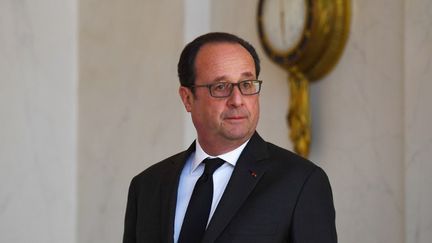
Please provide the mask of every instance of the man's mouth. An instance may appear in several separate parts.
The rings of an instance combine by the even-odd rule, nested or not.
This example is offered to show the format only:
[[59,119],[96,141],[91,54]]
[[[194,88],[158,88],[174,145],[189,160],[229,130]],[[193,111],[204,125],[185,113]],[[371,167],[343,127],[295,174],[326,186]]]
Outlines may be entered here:
[[235,121],[239,121],[247,118],[244,116],[231,116],[224,118],[227,120]]

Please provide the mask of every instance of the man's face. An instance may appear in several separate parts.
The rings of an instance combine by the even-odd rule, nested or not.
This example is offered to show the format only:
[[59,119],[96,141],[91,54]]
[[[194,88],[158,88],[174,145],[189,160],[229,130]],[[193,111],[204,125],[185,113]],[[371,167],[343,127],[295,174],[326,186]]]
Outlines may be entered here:
[[[224,98],[216,98],[211,96],[207,87],[197,87],[194,94],[187,88],[181,86],[179,91],[187,111],[191,113],[192,120],[197,131],[198,139],[204,150],[211,155],[223,153],[231,150],[242,144],[252,136],[256,128],[259,116],[259,94],[247,96],[242,95],[238,87],[234,87],[231,96]],[[238,44],[230,43],[211,43],[203,45],[197,55],[195,61],[195,68],[196,74],[195,85],[210,84],[221,82],[228,82],[237,83],[244,80],[256,79],[255,64],[252,57],[247,50]]]

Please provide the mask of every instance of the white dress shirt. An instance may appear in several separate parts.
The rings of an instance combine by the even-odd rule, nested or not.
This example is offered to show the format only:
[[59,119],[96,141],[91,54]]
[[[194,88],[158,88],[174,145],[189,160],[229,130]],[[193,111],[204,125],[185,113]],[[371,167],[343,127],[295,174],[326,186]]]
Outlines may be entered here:
[[234,150],[227,153],[216,156],[211,156],[205,153],[197,140],[195,153],[194,151],[187,160],[181,173],[179,182],[175,215],[174,234],[174,242],[176,243],[178,240],[184,218],[190,198],[197,180],[203,174],[205,165],[202,163],[204,159],[217,157],[227,161],[213,173],[213,182],[214,186],[212,203],[208,222],[209,222],[218,204],[227,185],[239,157],[244,148],[247,144],[249,140]]

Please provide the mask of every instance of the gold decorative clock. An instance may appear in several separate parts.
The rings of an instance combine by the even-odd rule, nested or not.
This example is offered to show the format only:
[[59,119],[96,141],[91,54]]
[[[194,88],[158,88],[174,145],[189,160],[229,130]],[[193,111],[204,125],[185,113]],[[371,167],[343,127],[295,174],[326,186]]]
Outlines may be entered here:
[[259,37],[266,54],[276,63],[289,72],[290,104],[287,118],[290,128],[290,137],[293,142],[295,151],[304,157],[308,157],[311,137],[309,102],[309,82],[317,80],[325,76],[336,64],[343,51],[349,31],[350,13],[350,0],[259,0],[257,19]]

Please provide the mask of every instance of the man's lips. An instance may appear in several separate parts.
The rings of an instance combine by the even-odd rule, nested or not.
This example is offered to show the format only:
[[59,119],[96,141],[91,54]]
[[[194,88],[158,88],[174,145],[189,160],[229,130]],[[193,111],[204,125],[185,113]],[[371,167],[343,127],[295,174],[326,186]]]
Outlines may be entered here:
[[246,111],[242,111],[238,110],[240,111],[233,111],[227,112],[224,114],[222,116],[224,120],[233,121],[239,121],[243,120],[248,119],[248,113]]
[[225,119],[230,120],[239,120],[246,119],[246,117],[244,116],[232,116],[228,117],[225,117]]

